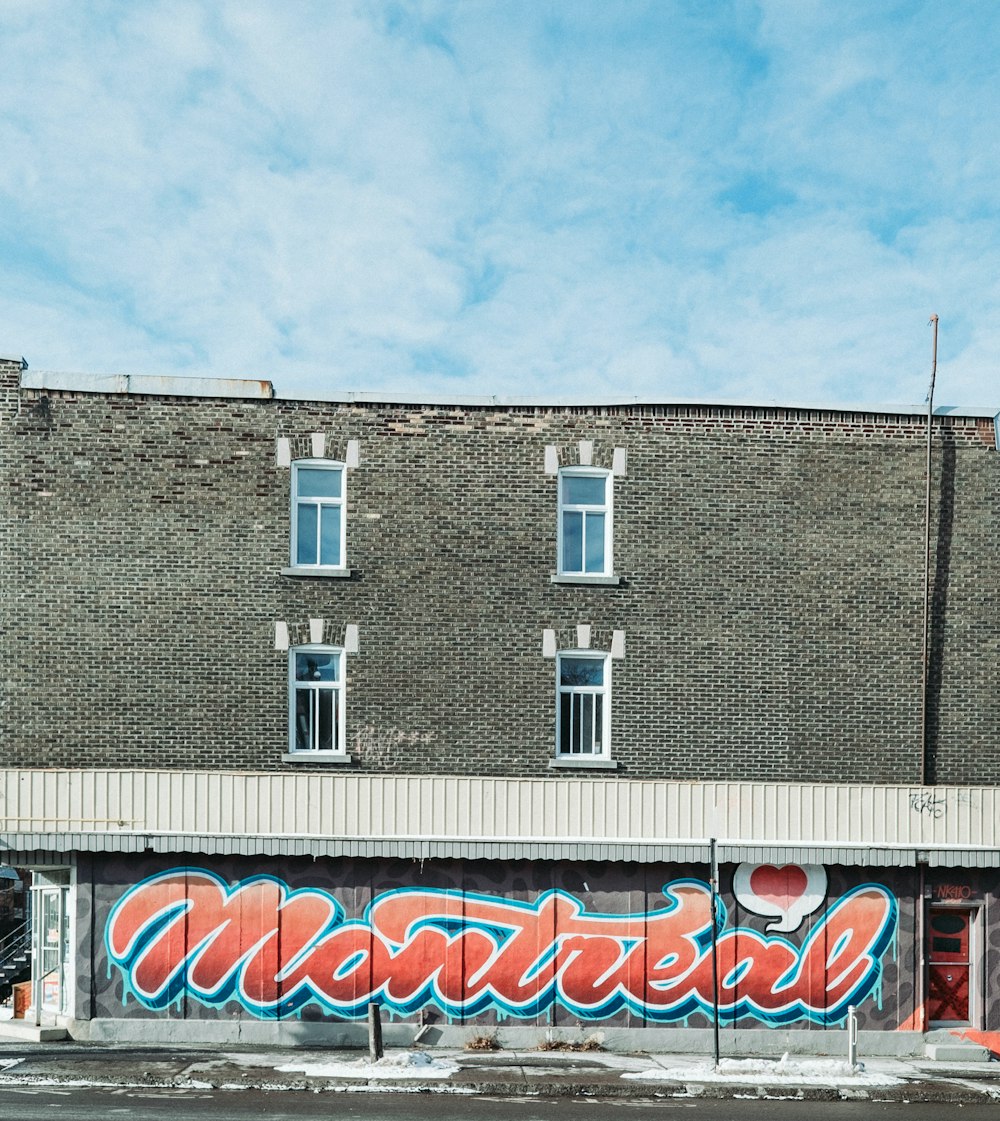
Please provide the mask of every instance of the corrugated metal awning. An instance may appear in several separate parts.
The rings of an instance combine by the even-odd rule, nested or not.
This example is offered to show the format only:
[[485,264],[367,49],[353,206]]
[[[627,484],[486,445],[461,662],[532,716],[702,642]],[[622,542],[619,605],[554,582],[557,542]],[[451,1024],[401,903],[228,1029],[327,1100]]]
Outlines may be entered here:
[[1000,851],[994,850],[926,850],[927,862],[930,867],[968,867],[979,868],[1000,867]]
[[[489,860],[551,860],[652,863],[686,863],[708,865],[711,856],[708,842],[669,841],[650,843],[578,839],[460,838],[327,837],[220,835],[188,833],[154,834],[79,831],[52,833],[0,833],[0,854],[7,863],[15,863],[15,854],[33,853],[32,863],[53,863],[73,852],[160,853],[224,855]],[[790,863],[874,867],[912,867],[923,861],[934,867],[1000,867],[1000,851],[981,849],[918,849],[914,847],[813,845],[789,843],[765,844],[719,841],[717,854],[721,863],[785,864]]]
[[722,842],[719,846],[719,861],[725,863],[784,864],[789,863],[881,867],[911,867],[917,865],[917,850],[892,847],[871,846],[855,847],[821,846],[786,844],[764,845],[729,844]]
[[188,834],[68,833],[53,834],[0,833],[0,854],[11,852],[107,852],[332,857],[491,860],[519,859],[654,863],[659,862],[708,863],[709,845],[680,843],[650,844],[594,841],[590,842],[529,839],[405,838],[343,838],[224,836]]

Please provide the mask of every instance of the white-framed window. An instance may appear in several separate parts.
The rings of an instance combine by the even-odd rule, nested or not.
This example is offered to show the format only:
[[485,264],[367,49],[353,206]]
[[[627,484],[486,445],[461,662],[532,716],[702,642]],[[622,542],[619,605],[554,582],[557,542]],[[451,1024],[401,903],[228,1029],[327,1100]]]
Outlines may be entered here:
[[612,472],[591,467],[570,467],[561,469],[558,476],[558,571],[559,575],[612,576]]
[[309,459],[296,461],[291,466],[291,564],[293,568],[316,570],[346,568],[346,469],[343,463],[324,460]]
[[289,755],[316,756],[343,755],[345,751],[344,718],[345,704],[344,671],[344,651],[339,648],[314,644],[290,648],[289,654]]
[[569,651],[557,654],[557,674],[556,755],[563,758],[580,757],[585,758],[610,757],[610,686],[611,660],[608,654],[588,651]]

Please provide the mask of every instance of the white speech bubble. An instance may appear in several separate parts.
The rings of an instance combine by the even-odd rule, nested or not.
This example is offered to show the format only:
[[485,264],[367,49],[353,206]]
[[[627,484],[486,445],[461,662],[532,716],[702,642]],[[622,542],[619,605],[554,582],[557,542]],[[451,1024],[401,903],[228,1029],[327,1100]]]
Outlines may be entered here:
[[776,919],[765,926],[768,931],[788,932],[796,930],[805,916],[818,909],[826,900],[827,874],[823,865],[789,863],[784,865],[741,863],[736,870],[733,881],[733,892],[740,905],[752,913]]

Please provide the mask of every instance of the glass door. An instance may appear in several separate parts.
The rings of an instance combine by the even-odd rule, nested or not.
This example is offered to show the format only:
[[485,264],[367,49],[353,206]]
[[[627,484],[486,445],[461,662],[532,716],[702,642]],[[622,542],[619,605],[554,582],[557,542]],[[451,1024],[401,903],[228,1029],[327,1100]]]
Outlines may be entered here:
[[39,986],[41,991],[42,1009],[47,1012],[59,1014],[66,1011],[66,968],[69,950],[68,909],[67,905],[68,887],[50,886],[37,889],[35,901],[35,944],[38,954],[38,966],[36,976],[36,989],[33,997],[37,999]]

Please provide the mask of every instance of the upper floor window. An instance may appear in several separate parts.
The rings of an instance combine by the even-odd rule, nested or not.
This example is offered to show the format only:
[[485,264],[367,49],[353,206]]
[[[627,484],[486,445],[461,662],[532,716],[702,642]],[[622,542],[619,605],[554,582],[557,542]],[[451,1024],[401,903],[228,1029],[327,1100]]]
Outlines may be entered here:
[[563,575],[610,576],[612,572],[612,472],[583,466],[560,469],[558,480],[558,572]]
[[342,649],[317,645],[291,648],[289,655],[289,754],[343,754],[345,750],[344,725],[344,654]]
[[341,569],[345,567],[345,503],[346,473],[344,464],[320,460],[303,460],[292,463],[291,563],[294,568]]
[[557,665],[557,756],[608,757],[610,753],[610,660],[606,654],[578,651],[558,654]]

